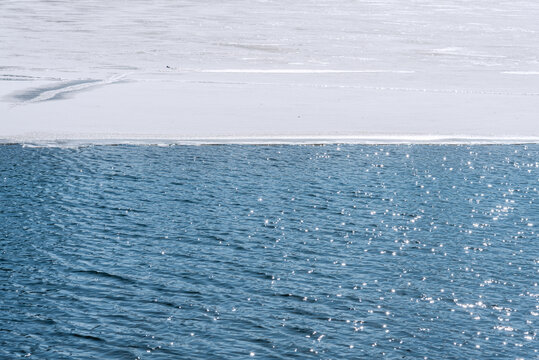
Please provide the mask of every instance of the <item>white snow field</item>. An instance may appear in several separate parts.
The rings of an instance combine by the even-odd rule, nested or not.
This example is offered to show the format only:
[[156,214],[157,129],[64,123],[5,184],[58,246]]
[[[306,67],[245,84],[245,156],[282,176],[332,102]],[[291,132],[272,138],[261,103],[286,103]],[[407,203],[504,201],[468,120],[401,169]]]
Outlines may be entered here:
[[539,1],[531,0],[299,0],[291,1],[129,0],[1,0],[0,5],[0,142],[57,142],[73,140],[92,142],[203,141],[214,142],[524,142],[539,142]]

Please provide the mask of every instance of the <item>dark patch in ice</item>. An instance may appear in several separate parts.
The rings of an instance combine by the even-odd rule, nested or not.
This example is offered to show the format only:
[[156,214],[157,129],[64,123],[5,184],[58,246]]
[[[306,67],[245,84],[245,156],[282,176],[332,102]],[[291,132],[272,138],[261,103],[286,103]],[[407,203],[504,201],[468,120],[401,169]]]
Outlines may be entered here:
[[125,82],[124,75],[116,76],[109,79],[101,80],[93,79],[75,80],[64,82],[54,85],[32,88],[10,94],[7,99],[11,101],[15,101],[21,103],[33,103],[53,100],[66,99],[69,95],[99,86],[123,82]]
[[85,80],[77,80],[65,82],[58,84],[50,86],[33,88],[24,90],[20,92],[15,93],[11,95],[11,99],[20,102],[29,102],[40,101],[39,97],[48,92],[55,92],[50,96],[42,101],[64,99],[68,94],[77,91],[84,90],[82,89],[70,90],[70,88],[76,85],[89,84],[99,82],[99,80],[91,79]]
[[0,81],[29,81],[36,80],[37,78],[32,76],[16,75],[4,74],[0,74]]
[[0,70],[18,70],[23,68],[19,66],[0,66]]
[[13,74],[0,74],[0,81],[24,81],[45,80],[62,80],[58,78],[49,78],[51,77],[46,78],[34,76],[21,75]]
[[218,45],[222,46],[238,48],[248,50],[250,50],[268,52],[276,53],[283,52],[283,49],[275,45],[259,44],[252,44],[230,43],[219,43]]
[[104,65],[100,66],[96,66],[92,68],[99,69],[105,69],[124,70],[138,70],[139,68],[135,66],[127,65]]

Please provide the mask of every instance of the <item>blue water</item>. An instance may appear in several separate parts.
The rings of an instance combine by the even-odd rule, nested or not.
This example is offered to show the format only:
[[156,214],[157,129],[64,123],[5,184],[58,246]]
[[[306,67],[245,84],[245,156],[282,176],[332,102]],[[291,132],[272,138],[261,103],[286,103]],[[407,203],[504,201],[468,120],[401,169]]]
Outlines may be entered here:
[[303,146],[93,146],[71,149],[12,146],[0,146],[0,359],[27,357],[39,359],[235,359],[239,358],[286,359],[418,358],[445,359],[538,358],[539,275],[539,145],[457,146],[367,146],[355,145]]

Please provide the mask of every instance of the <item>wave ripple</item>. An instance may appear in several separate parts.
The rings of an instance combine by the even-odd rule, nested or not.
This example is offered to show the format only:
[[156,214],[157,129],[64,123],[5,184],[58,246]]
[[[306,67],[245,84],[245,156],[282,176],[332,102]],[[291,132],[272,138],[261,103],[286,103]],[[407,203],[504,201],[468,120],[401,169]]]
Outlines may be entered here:
[[0,145],[0,358],[30,357],[51,359],[136,358],[314,358],[532,358],[536,357],[537,278],[539,145],[389,145],[255,146],[233,145],[203,146],[91,146],[72,148],[38,148]]

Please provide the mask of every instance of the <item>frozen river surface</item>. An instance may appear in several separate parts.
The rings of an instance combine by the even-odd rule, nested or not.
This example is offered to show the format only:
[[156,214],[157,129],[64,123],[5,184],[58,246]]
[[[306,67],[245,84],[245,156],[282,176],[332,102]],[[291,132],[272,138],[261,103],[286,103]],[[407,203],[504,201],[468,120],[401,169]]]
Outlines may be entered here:
[[263,137],[402,136],[410,139],[422,136],[539,138],[539,82],[539,3],[532,1],[326,1],[155,1],[32,1],[1,1],[0,6],[0,139],[57,139],[150,138],[173,139],[220,137]]

